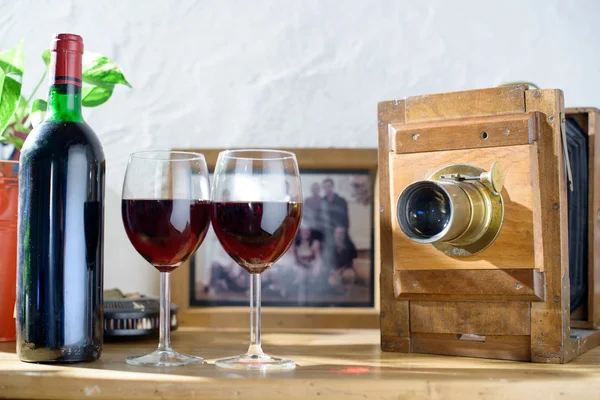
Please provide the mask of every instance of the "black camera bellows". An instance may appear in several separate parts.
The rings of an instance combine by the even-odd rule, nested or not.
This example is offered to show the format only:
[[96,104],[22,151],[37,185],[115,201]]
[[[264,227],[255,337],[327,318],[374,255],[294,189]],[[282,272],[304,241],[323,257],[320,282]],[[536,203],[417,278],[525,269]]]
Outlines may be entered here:
[[573,312],[587,301],[588,291],[588,149],[588,137],[574,119],[566,119],[566,130],[568,153],[572,172],[573,190],[567,189],[568,195],[568,211],[569,259],[570,297],[570,311]]

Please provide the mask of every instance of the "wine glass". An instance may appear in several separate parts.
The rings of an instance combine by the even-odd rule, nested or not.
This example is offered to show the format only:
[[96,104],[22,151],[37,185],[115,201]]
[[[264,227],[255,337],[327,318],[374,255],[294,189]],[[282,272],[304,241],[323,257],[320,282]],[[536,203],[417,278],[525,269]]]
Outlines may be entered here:
[[201,357],[184,355],[174,351],[170,343],[170,272],[180,265],[196,251],[206,235],[210,221],[210,193],[206,161],[203,155],[198,153],[171,151],[149,151],[130,154],[123,187],[122,200],[122,216],[126,232],[135,249],[152,265],[160,271],[160,324],[158,349],[146,355],[127,357],[126,362],[131,365],[152,366],[177,366],[204,362]]
[[225,251],[244,269],[251,274],[250,295],[250,345],[247,353],[237,357],[217,361],[216,365],[223,368],[256,370],[277,369],[290,369],[296,367],[293,361],[272,357],[264,353],[261,347],[260,313],[261,299],[261,273],[275,263],[288,249],[296,236],[302,213],[302,200],[300,176],[295,155],[290,152],[270,150],[231,150],[219,153],[214,175],[212,195],[211,218],[214,231]]

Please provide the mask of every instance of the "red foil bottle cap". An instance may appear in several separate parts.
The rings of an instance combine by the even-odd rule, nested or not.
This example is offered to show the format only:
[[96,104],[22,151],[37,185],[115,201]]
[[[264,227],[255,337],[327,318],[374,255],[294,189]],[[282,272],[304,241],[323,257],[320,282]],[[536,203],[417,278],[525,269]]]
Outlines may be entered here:
[[50,84],[73,84],[77,86],[81,86],[82,63],[82,57],[84,49],[83,40],[79,35],[74,34],[60,33],[55,36],[51,46],[50,79]]

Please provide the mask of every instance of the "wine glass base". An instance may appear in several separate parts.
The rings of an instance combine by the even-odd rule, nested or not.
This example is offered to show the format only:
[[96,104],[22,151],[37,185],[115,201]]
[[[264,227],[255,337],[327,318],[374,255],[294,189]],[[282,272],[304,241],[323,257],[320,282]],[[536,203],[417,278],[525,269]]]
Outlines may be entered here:
[[191,364],[200,364],[204,363],[204,359],[201,357],[184,355],[172,350],[157,350],[148,354],[140,356],[131,356],[126,358],[126,363],[131,365],[140,366],[166,367],[190,365]]
[[297,366],[294,361],[290,360],[272,357],[264,353],[262,354],[246,354],[236,357],[216,361],[215,365],[220,368],[241,370],[288,370],[293,369]]

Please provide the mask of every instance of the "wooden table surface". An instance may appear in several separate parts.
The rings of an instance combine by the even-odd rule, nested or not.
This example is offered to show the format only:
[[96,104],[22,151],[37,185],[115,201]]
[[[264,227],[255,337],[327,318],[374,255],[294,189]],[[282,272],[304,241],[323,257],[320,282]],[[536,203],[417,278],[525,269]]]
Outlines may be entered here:
[[132,367],[124,363],[125,356],[149,352],[157,346],[155,340],[127,343],[105,343],[102,359],[94,363],[56,366],[22,363],[17,360],[13,343],[0,343],[0,398],[51,399],[105,398],[116,399],[193,399],[234,398],[247,400],[276,398],[295,399],[317,398],[382,399],[467,399],[471,398],[494,399],[548,399],[557,398],[600,399],[600,348],[594,349],[566,365],[546,365],[516,362],[381,352],[379,348],[379,331],[371,330],[276,333],[263,332],[263,348],[270,354],[292,358],[299,366],[293,371],[268,373],[220,370],[213,365],[216,359],[239,354],[246,350],[247,331],[212,331],[190,328],[183,328],[173,333],[173,345],[176,350],[205,357],[209,363],[203,365],[169,368]]

